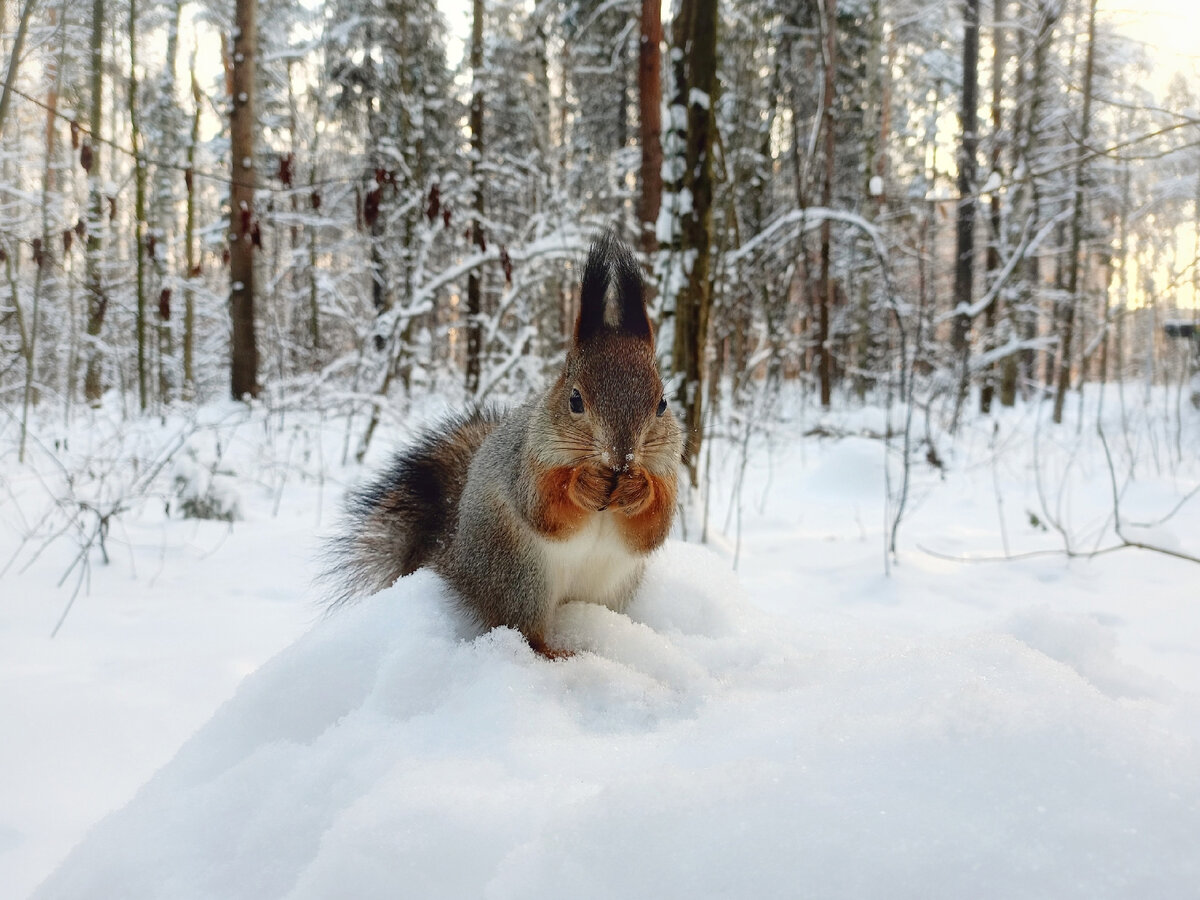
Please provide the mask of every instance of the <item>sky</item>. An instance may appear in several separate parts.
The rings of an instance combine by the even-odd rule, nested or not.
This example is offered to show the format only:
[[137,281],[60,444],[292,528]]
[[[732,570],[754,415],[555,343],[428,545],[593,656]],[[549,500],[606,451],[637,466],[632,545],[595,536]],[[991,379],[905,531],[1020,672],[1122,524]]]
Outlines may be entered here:
[[[1131,4],[1128,0],[1117,3],[1100,0],[1098,11],[1115,22],[1123,33],[1155,50],[1156,63],[1155,86],[1165,85],[1174,71],[1182,69],[1192,71],[1194,77],[1200,78],[1200,46],[1196,43],[1200,33],[1200,7],[1192,0],[1148,0]],[[464,43],[470,32],[471,0],[439,0],[439,5],[445,16],[452,36],[448,54],[451,63],[461,59]],[[677,0],[662,0],[665,9],[674,5]],[[983,5],[988,5],[991,0],[983,0]]]

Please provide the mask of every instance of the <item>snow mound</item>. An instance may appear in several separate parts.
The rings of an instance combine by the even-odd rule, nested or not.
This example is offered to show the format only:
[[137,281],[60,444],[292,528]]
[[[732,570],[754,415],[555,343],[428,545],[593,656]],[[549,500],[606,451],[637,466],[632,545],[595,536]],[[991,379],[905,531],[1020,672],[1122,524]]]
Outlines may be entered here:
[[99,824],[36,894],[44,898],[185,898],[834,897],[1186,897],[1200,884],[1200,767],[1195,743],[1160,730],[1153,684],[1128,691],[1129,681],[1103,661],[1103,640],[1086,627],[1037,616],[965,638],[899,639],[829,615],[804,628],[749,607],[723,561],[701,548],[673,543],[657,556],[629,616],[591,605],[567,606],[557,625],[557,642],[580,652],[554,663],[535,656],[510,629],[474,636],[454,617],[442,582],[423,572],[324,622],[245,681],[238,693],[126,807]]

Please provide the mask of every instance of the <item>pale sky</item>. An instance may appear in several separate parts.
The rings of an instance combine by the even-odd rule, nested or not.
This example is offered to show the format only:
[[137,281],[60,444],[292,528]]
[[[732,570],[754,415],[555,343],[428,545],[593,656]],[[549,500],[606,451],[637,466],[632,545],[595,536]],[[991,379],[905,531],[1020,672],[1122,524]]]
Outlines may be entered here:
[[1142,2],[1126,0],[1110,3],[1100,0],[1098,9],[1123,32],[1151,49],[1155,59],[1154,88],[1158,94],[1175,71],[1190,72],[1193,83],[1200,78],[1200,9],[1194,0],[1146,0]]
[[[1180,70],[1191,72],[1193,80],[1200,80],[1200,0],[1099,0],[1098,11],[1128,36],[1152,48],[1156,62],[1153,87],[1158,94],[1174,72]],[[450,40],[448,59],[453,66],[462,57],[464,43],[470,32],[471,0],[437,0],[449,26]],[[672,5],[673,0],[663,0],[664,11]],[[987,6],[990,0],[984,0],[982,5]],[[737,0],[723,0],[735,4]]]

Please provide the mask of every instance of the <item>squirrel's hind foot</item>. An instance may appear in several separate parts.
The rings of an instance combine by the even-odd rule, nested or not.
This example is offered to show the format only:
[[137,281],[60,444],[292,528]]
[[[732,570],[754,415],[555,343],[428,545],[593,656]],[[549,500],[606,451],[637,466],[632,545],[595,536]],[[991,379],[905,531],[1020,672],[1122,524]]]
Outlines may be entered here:
[[533,635],[529,635],[526,640],[535,653],[549,660],[559,660],[568,658],[573,656],[575,652],[571,650],[550,647],[540,636]]

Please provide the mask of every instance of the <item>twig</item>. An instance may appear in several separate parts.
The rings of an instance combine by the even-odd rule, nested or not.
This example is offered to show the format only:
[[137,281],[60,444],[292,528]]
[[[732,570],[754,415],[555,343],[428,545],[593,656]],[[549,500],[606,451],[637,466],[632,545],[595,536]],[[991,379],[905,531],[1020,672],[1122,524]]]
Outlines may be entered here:
[[1089,559],[1093,557],[1129,548],[1137,545],[1123,543],[1085,552],[1080,552],[1067,548],[1030,551],[1014,554],[992,555],[972,557],[957,556],[940,552],[918,544],[918,549],[930,556],[943,560],[960,563],[981,563],[1018,561],[1027,559],[1052,556],[1059,556],[1071,559],[1078,558]]
[[1097,431],[1106,456],[1112,494],[1114,531],[1119,539],[1127,546],[1152,551],[1179,559],[1200,564],[1200,557],[1163,547],[1129,539],[1122,531],[1119,507],[1119,492],[1117,486],[1114,466],[1109,448],[1102,427],[1097,423]]

